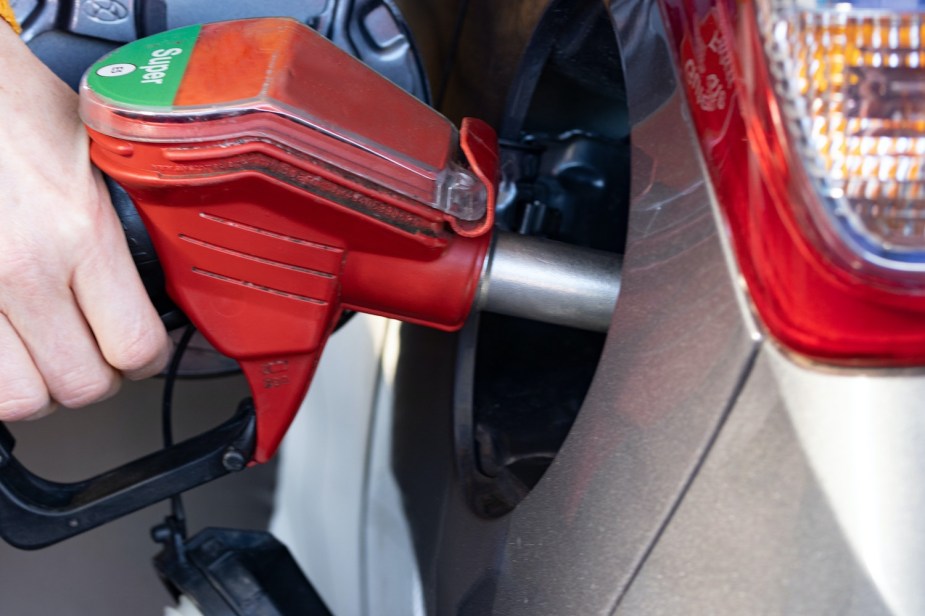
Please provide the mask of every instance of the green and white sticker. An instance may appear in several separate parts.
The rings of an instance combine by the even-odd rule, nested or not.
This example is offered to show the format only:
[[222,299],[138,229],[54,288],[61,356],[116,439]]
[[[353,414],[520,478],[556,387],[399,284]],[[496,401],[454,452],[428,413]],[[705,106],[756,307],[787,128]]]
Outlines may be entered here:
[[91,67],[87,76],[87,84],[93,92],[117,103],[148,107],[172,107],[200,32],[201,25],[194,25],[165,32],[132,42],[106,56]]

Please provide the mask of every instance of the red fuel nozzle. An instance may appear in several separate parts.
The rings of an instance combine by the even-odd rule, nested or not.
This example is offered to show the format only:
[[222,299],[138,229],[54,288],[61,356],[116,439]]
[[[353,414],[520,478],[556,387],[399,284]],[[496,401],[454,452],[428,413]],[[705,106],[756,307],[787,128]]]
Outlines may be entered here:
[[239,361],[251,387],[257,413],[257,463],[271,458],[304,396],[325,343],[344,308],[377,314],[447,330],[460,328],[472,305],[489,242],[496,188],[498,160],[495,132],[480,120],[464,120],[459,134],[450,122],[298,22],[275,18],[233,21],[179,29],[131,43],[93,65],[81,85],[81,113],[92,138],[91,155],[96,165],[122,185],[135,200],[164,268],[171,297],[218,350]]

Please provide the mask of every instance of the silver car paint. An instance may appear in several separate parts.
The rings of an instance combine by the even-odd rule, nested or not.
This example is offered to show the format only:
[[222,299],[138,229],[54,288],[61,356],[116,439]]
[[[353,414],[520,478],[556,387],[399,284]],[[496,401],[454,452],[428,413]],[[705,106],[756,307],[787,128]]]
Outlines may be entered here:
[[[756,330],[725,242],[671,65],[650,60],[668,57],[661,19],[654,2],[617,1],[608,5],[623,52],[633,129],[633,197],[622,291],[595,381],[565,445],[547,475],[513,513],[497,521],[477,520],[453,494],[443,516],[439,550],[456,566],[419,562],[423,568],[436,567],[437,587],[427,600],[430,613],[564,614],[791,613],[916,614],[925,610],[920,584],[925,533],[918,528],[925,497],[917,472],[925,460],[920,404],[925,383],[919,375],[825,370],[789,359]],[[671,95],[662,101],[650,95],[668,84]],[[450,578],[467,592],[450,592]]]
[[[623,63],[631,99],[633,187],[628,246],[623,269],[623,286],[596,377],[570,435],[545,478],[511,516],[494,611],[505,614],[610,614],[678,505],[740,387],[757,345],[743,320],[727,268],[695,147],[678,90],[655,111],[645,99],[641,108],[633,106],[632,89],[647,80],[674,82],[673,69],[627,55]],[[611,5],[611,13],[622,40],[650,39],[663,31],[655,4],[624,3]]]
[[[870,532],[890,536],[897,527],[863,524],[850,529],[844,525],[844,516],[863,516],[872,509],[883,511],[877,492],[896,490],[896,481],[874,481],[882,486],[869,492],[863,474],[880,471],[877,464],[858,473],[858,467],[869,463],[861,452],[882,444],[874,431],[863,438],[844,438],[858,416],[883,413],[860,390],[882,391],[883,382],[865,383],[852,375],[823,374],[799,368],[766,344],[737,403],[686,496],[619,607],[619,614],[825,614],[921,614],[921,591],[908,584],[921,572],[912,562],[907,570],[892,569],[893,580],[872,575],[856,542]],[[879,542],[872,555],[889,551],[907,555],[921,539],[913,539],[912,546]],[[854,503],[832,498],[831,484],[847,481],[853,484],[844,495]],[[819,456],[834,449],[840,450],[831,461],[820,466]],[[886,384],[903,389],[912,383],[896,380]],[[888,510],[887,518],[907,511]],[[811,415],[814,426],[801,426]]]
[[[728,272],[697,153],[670,64],[652,64],[631,56],[624,59],[628,86],[670,92],[655,110],[648,95],[630,109],[633,120],[633,195],[628,248],[623,267],[624,284],[594,383],[569,437],[552,466],[533,492],[509,516],[489,522],[470,513],[456,486],[449,487],[436,550],[447,558],[419,564],[436,583],[425,589],[429,613],[570,614],[609,614],[633,579],[678,504],[740,388],[757,350],[754,335],[741,313],[733,282]],[[638,41],[640,54],[651,49],[653,35],[661,37],[661,22],[655,5],[625,2],[610,7],[622,40]],[[435,364],[411,365],[411,359],[399,358],[407,376],[421,387]],[[668,57],[662,41],[662,59]]]

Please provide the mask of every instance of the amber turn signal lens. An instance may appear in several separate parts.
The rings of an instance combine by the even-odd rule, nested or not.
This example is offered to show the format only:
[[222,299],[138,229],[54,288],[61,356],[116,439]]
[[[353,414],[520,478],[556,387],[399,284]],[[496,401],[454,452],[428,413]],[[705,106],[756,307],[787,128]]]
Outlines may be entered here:
[[819,200],[810,209],[815,223],[836,253],[854,270],[876,270],[877,275],[906,283],[925,271],[925,50],[925,14],[918,2],[821,2],[802,0],[763,0],[759,2],[759,22],[779,104],[795,150],[799,152]]

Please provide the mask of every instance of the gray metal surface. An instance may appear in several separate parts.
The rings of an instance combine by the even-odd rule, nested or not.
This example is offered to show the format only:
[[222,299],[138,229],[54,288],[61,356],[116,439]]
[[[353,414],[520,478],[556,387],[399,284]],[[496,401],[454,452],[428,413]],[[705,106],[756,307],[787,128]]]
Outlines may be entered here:
[[59,0],[12,0],[11,4],[17,18],[23,27],[22,38],[27,42],[37,34],[54,28],[57,22],[59,7]]
[[[925,482],[921,481],[925,463],[925,374],[920,370],[897,371],[816,369],[792,362],[770,347],[766,352],[775,381],[773,387],[782,402],[815,479],[833,515],[833,528],[839,528],[853,561],[868,574],[889,611],[898,615],[925,614],[925,528]],[[828,579],[820,572],[819,583],[833,585],[843,580],[842,592],[850,594],[857,590],[846,580]]]
[[332,0],[262,0],[258,2],[204,2],[200,0],[166,0],[166,28],[170,29],[196,23],[205,23],[222,20],[286,15],[305,22],[324,14]]
[[[621,294],[597,375],[569,437],[546,476],[512,515],[492,611],[501,614],[608,614],[631,581],[683,494],[738,388],[756,346],[741,318],[731,278],[726,268],[693,143],[677,93],[652,114],[630,109],[634,117],[646,116],[633,127],[633,202]],[[650,35],[661,31],[657,8],[639,14],[637,3],[619,3],[611,6],[618,28],[646,29]],[[628,87],[642,80],[673,81],[669,65],[658,66],[630,57],[625,59]],[[628,9],[641,21],[626,22]]]
[[[405,491],[405,507],[413,525],[429,614],[609,614],[636,575],[685,492],[737,394],[757,347],[738,305],[733,280],[726,266],[711,204],[664,41],[659,11],[653,2],[612,3],[610,10],[622,41],[630,41],[624,60],[632,121],[632,202],[621,292],[597,374],[569,436],[546,475],[512,513],[495,521],[478,518],[468,507],[451,465],[438,465],[427,451],[443,445],[434,436],[450,428],[443,416],[445,367],[436,335],[404,330],[397,382],[396,470]],[[433,353],[421,351],[429,343]]]
[[[737,403],[686,496],[621,604],[616,614],[836,614],[874,616],[880,614],[919,614],[923,612],[921,523],[925,492],[921,478],[925,418],[913,400],[922,398],[924,385],[921,378],[869,378],[848,373],[822,373],[792,364],[766,344]],[[876,395],[889,407],[870,399]]]
[[124,42],[132,41],[139,36],[137,25],[139,21],[136,11],[136,2],[128,0],[71,0],[70,18],[66,28],[72,33],[115,41]]
[[620,289],[620,256],[544,239],[508,233],[497,233],[478,289],[477,308],[502,314],[593,331],[607,332]]

